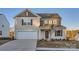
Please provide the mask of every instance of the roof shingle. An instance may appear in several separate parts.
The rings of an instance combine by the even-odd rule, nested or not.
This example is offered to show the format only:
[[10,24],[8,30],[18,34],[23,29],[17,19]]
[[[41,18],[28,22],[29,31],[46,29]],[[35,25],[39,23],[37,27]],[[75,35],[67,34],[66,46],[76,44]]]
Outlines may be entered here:
[[53,17],[56,18],[54,17],[58,18],[62,18],[56,13],[36,13],[43,18],[51,18]]

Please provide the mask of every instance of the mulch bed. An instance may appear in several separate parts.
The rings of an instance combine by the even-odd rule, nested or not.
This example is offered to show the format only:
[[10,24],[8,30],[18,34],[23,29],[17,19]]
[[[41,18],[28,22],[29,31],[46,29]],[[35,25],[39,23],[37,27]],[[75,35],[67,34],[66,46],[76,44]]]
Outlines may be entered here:
[[37,43],[37,47],[41,47],[54,48],[79,48],[79,42],[77,41],[60,41],[62,40],[58,41],[50,41],[42,40],[38,40]]
[[10,41],[14,40],[14,38],[0,38],[0,45],[2,45]]

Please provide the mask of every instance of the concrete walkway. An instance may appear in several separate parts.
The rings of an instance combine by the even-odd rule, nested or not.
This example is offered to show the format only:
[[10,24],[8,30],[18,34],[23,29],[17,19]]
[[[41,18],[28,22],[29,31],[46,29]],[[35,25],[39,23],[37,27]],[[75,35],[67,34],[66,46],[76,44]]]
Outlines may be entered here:
[[79,49],[73,48],[41,48],[39,47],[35,49],[38,51],[79,51]]
[[32,39],[28,40],[30,39],[24,40],[25,39],[21,40],[17,40],[11,41],[0,46],[0,51],[32,51],[36,50],[36,44],[37,40],[30,40]]

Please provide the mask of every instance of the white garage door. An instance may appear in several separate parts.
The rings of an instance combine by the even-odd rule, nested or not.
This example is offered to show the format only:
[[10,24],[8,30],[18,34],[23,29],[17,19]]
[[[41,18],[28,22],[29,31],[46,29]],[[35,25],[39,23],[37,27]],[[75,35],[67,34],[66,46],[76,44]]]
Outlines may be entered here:
[[16,34],[15,38],[16,36],[16,39],[37,39],[37,31],[30,31],[18,32],[17,30]]

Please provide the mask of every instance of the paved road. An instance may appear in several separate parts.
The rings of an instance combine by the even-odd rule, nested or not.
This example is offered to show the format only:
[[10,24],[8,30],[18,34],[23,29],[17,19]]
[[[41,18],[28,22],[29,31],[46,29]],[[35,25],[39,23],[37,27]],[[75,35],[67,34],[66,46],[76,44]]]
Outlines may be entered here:
[[30,40],[32,39],[28,40],[30,39],[24,40],[25,39],[21,40],[17,40],[11,41],[2,45],[1,47],[0,45],[0,51],[32,51],[36,50],[36,44],[37,40]]

